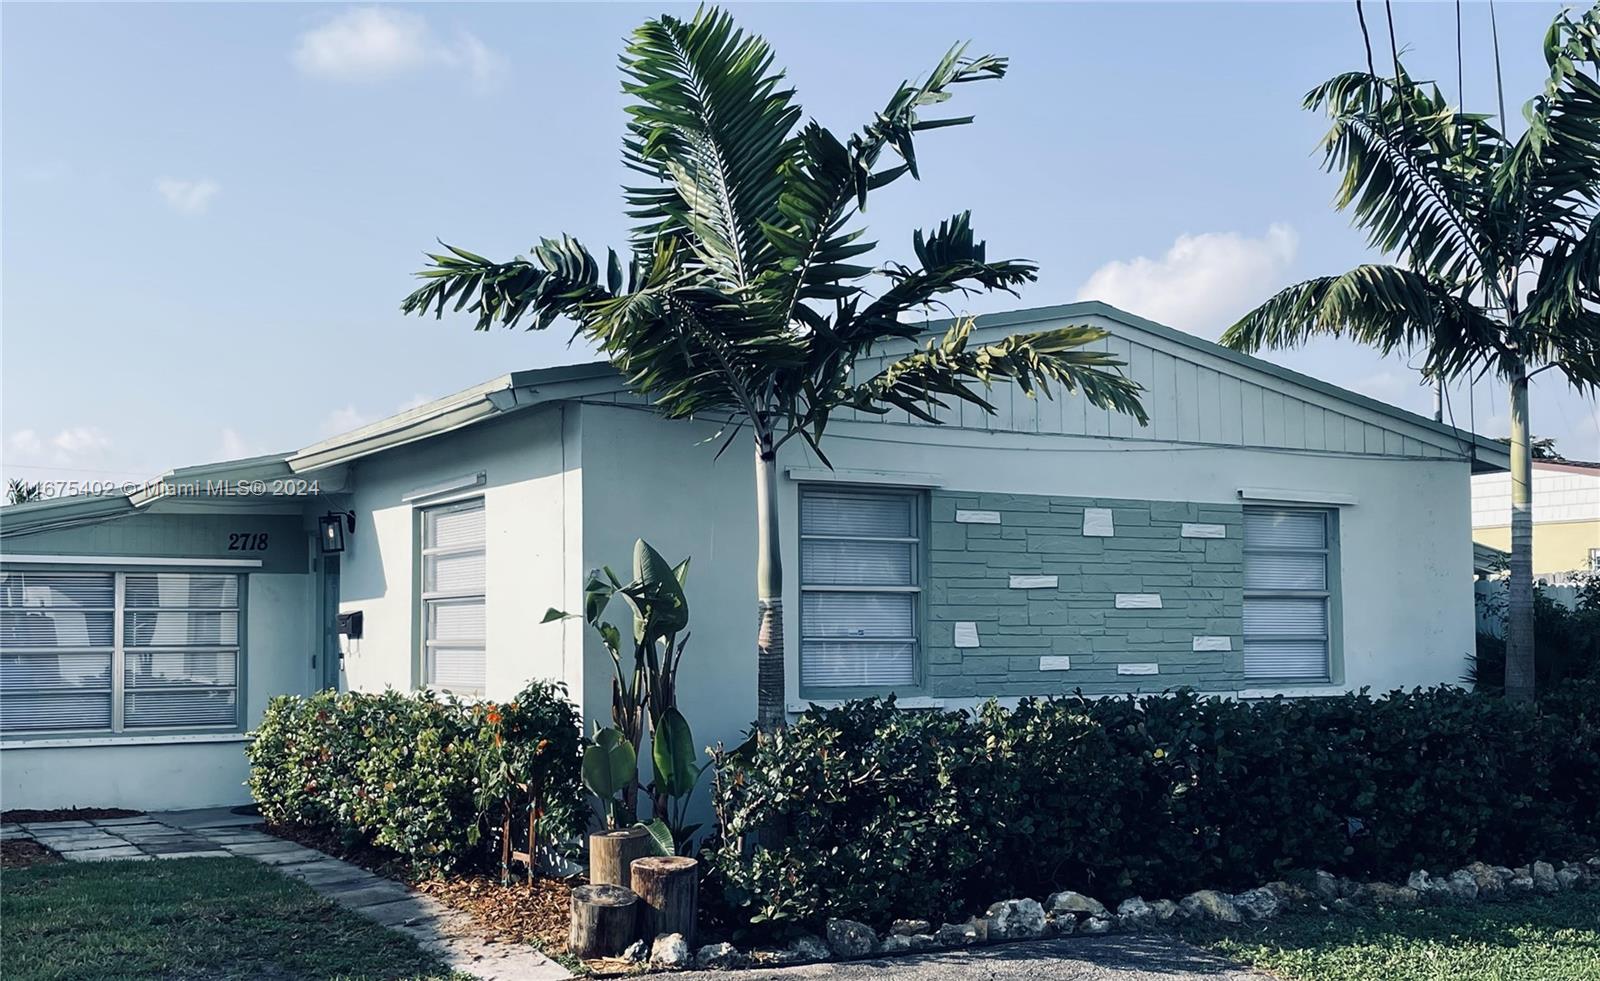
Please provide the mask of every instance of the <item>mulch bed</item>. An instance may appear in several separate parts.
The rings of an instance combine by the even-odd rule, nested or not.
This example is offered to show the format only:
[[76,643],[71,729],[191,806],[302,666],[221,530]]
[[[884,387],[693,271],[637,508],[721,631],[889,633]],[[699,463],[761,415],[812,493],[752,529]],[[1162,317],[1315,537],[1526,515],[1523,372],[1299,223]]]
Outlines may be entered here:
[[122,818],[140,816],[146,812],[121,808],[73,808],[55,809],[15,809],[0,811],[0,823],[44,822]]
[[364,844],[351,844],[336,833],[324,829],[301,826],[267,824],[265,832],[335,856],[376,873],[404,882],[446,905],[472,916],[478,937],[496,942],[533,944],[552,957],[566,954],[570,912],[570,893],[574,882],[538,876],[530,889],[524,876],[514,875],[512,886],[502,887],[497,874],[475,873],[418,879],[410,875],[403,859],[387,850]]
[[0,868],[22,868],[37,865],[58,863],[64,861],[56,852],[30,839],[16,839],[0,842]]

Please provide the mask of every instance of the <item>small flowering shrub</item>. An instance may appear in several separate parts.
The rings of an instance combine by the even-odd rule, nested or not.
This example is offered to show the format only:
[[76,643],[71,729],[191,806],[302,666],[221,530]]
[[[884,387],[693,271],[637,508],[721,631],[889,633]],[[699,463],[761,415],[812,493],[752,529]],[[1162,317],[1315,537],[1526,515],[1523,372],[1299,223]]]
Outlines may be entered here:
[[[1362,879],[1403,879],[1414,868],[1454,868],[1476,859],[1518,866],[1539,857],[1573,854],[1600,844],[1600,684],[1555,693],[1536,709],[1451,689],[1259,702],[1204,698],[1187,691],[1147,699],[1023,699],[1014,710],[991,703],[975,713],[900,710],[891,701],[859,701],[832,708],[814,707],[786,729],[718,757],[714,794],[723,833],[708,855],[725,917],[761,924],[808,923],[839,916],[883,925],[894,916],[958,919],[998,898],[1077,888],[1109,903],[1134,895],[1176,897],[1199,888],[1246,889],[1300,870],[1322,869]],[[742,848],[738,838],[762,826],[779,830],[774,850]]]
[[507,703],[467,703],[434,693],[406,694],[391,690],[378,694],[326,691],[308,697],[284,696],[273,699],[246,753],[252,766],[248,785],[268,822],[321,828],[340,833],[349,844],[368,844],[394,851],[424,870],[447,870],[491,861],[483,844],[486,831],[500,826],[503,799],[513,800],[514,835],[525,841],[527,793],[513,784],[536,786],[543,807],[538,829],[541,842],[559,846],[583,832],[587,817],[580,777],[581,731],[577,712],[561,686],[536,681]]

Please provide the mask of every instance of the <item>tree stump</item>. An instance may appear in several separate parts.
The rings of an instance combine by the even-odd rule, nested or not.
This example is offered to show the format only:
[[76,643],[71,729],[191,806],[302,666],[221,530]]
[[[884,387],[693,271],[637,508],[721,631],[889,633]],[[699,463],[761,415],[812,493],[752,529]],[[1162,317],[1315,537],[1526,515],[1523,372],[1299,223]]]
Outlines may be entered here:
[[632,864],[632,887],[642,901],[641,917],[644,937],[648,941],[662,934],[680,933],[693,948],[698,902],[698,863],[694,859],[682,857],[653,857],[637,858]]
[[634,827],[626,829],[593,833],[589,838],[589,882],[594,885],[607,884],[632,888],[630,865],[635,859],[652,855],[653,849],[649,833],[643,828]]
[[577,957],[584,958],[621,955],[637,938],[639,930],[639,899],[630,889],[613,884],[575,886],[571,894],[571,920],[568,949]]

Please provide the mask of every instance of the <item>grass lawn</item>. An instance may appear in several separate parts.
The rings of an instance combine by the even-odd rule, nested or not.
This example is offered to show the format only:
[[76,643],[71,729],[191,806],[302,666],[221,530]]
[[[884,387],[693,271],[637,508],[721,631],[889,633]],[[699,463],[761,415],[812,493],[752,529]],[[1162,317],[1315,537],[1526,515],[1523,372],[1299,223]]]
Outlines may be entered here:
[[225,979],[389,981],[393,979],[444,979],[452,976],[435,957],[419,949],[410,939],[325,901],[303,884],[249,859],[181,859],[150,862],[67,863],[6,870],[0,878],[0,945],[5,979]]
[[1406,909],[1381,908],[1334,916],[1302,914],[1288,915],[1269,923],[1226,929],[1210,928],[1185,930],[1185,938],[1288,981],[1566,981],[1600,980],[1600,893],[1567,893],[1560,896],[1512,903]]

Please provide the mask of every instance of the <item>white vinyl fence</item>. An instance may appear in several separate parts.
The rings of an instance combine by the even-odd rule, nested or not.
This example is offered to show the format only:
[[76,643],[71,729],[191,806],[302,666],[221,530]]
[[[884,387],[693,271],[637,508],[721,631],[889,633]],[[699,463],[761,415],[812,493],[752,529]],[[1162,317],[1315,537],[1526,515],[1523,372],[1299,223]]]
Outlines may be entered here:
[[[1504,616],[1507,604],[1507,581],[1503,578],[1475,581],[1476,617],[1477,631],[1499,637],[1504,637]],[[1555,602],[1569,609],[1575,609],[1577,605],[1578,587],[1574,584],[1537,585],[1536,589]]]

